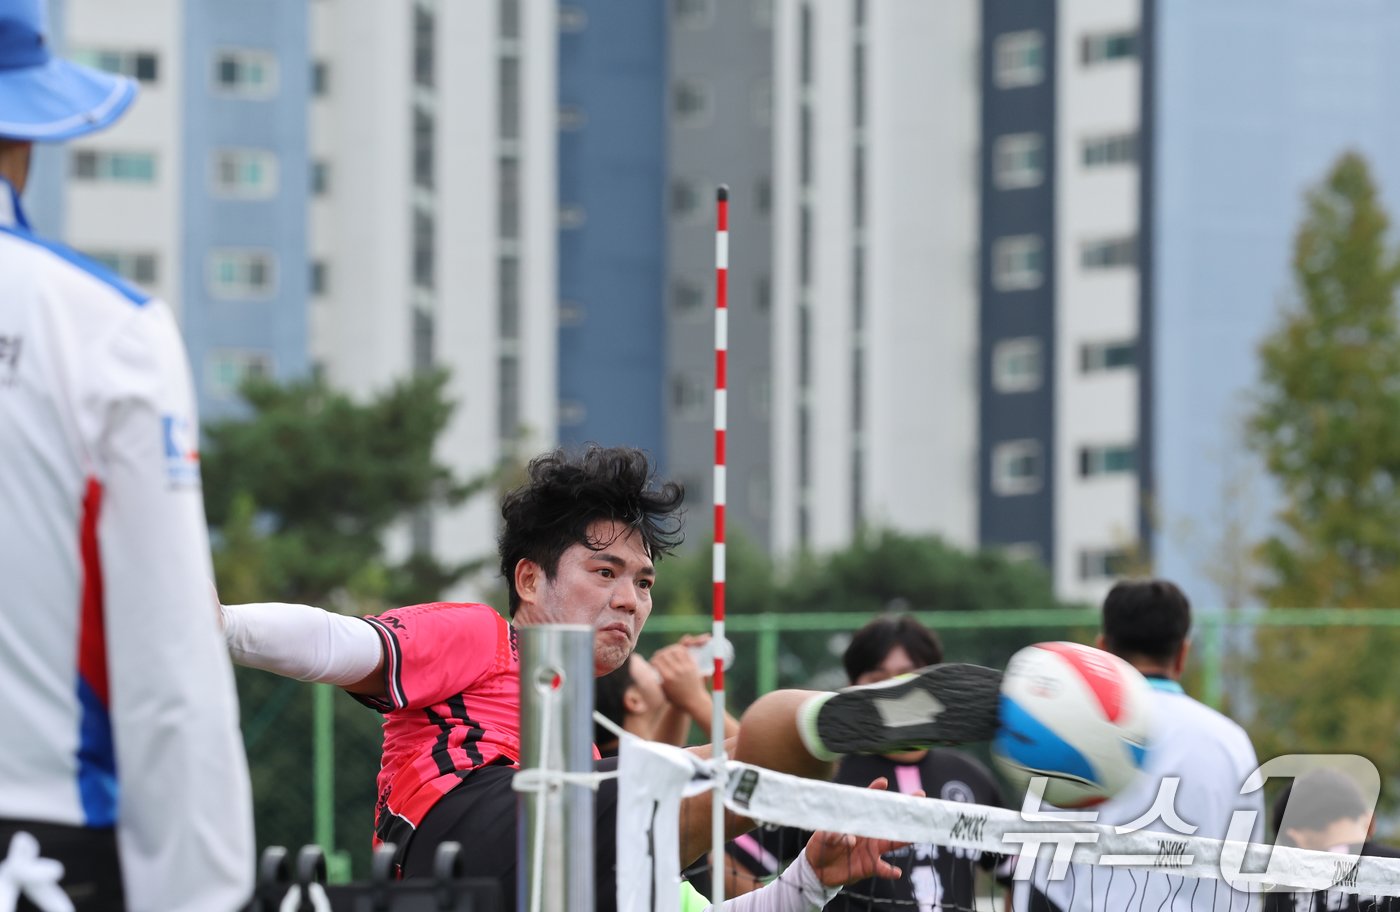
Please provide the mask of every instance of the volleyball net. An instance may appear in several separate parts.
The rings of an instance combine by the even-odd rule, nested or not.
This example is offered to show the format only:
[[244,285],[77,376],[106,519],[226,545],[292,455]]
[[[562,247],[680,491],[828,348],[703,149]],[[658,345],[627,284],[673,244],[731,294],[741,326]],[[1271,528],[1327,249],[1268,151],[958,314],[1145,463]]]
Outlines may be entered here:
[[[628,740],[619,764],[618,907],[622,912],[681,908],[680,831],[687,815],[706,812],[709,797],[687,802],[689,796],[707,796],[718,784],[728,810],[754,821],[758,835],[786,827],[800,832],[824,831],[909,844],[885,856],[912,870],[928,869],[924,877],[910,876],[903,893],[881,888],[879,881],[856,881],[826,908],[871,909],[1047,910],[1278,909],[1400,910],[1400,859],[1295,848],[1248,841],[1258,824],[1252,812],[1236,814],[1228,839],[1096,823],[1092,811],[1064,811],[1030,802],[1016,810],[808,780],[731,761],[717,778],[709,762],[667,745]],[[799,877],[779,874],[768,890],[804,890]],[[791,908],[821,908],[826,898],[813,894]],[[715,878],[735,862],[722,858],[708,870]],[[941,856],[948,864],[930,864]]]

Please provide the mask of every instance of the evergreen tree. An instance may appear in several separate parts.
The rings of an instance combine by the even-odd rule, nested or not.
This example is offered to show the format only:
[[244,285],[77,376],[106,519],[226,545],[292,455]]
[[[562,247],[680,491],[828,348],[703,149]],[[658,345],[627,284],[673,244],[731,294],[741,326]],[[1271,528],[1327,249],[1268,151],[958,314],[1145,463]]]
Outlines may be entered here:
[[217,540],[216,563],[226,601],[276,599],[323,605],[336,590],[403,603],[430,601],[486,558],[449,565],[421,552],[393,565],[384,557],[383,538],[393,524],[409,521],[426,509],[455,505],[489,485],[489,476],[465,482],[434,458],[434,447],[454,408],[444,395],[447,373],[435,370],[402,381],[363,404],[313,378],[284,385],[253,379],[242,391],[253,412],[249,419],[224,421],[208,427],[204,463],[206,509]]
[[[1249,424],[1250,443],[1261,456],[1282,497],[1276,531],[1258,550],[1266,579],[1260,593],[1269,607],[1359,609],[1400,605],[1400,324],[1395,313],[1400,260],[1387,245],[1388,220],[1364,159],[1346,153],[1307,199],[1306,215],[1295,240],[1293,263],[1297,301],[1260,348],[1263,384]],[[1350,752],[1369,756],[1387,776],[1400,770],[1400,753],[1393,735],[1400,721],[1391,694],[1400,682],[1394,656],[1400,641],[1391,630],[1333,626],[1322,629],[1264,629],[1259,632],[1253,674],[1255,711],[1251,729],[1261,757],[1301,751]]]

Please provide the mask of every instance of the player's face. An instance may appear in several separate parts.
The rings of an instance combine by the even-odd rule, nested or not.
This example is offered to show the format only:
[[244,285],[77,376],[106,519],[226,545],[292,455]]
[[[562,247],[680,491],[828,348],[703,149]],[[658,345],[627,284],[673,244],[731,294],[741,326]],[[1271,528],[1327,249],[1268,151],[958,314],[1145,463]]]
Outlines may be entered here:
[[639,534],[627,525],[610,521],[598,521],[589,526],[589,539],[592,545],[574,544],[563,553],[553,579],[542,578],[527,623],[579,624],[593,627],[595,636],[595,673],[600,676],[618,668],[631,653],[652,607],[651,591],[655,578],[655,569]]
[[859,685],[872,684],[887,680],[898,675],[913,671],[916,667],[902,646],[895,645],[878,667],[860,675],[853,683]]

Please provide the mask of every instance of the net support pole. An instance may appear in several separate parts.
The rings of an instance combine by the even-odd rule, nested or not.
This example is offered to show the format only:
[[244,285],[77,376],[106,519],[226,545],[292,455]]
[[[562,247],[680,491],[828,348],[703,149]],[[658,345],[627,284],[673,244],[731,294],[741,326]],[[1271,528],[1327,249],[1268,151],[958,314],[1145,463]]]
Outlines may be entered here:
[[334,708],[335,688],[330,685],[315,685],[313,689],[313,721],[314,837],[316,842],[327,853],[333,851],[335,836],[335,783]]
[[712,823],[712,901],[717,909],[724,903],[724,790],[720,774],[726,761],[724,741],[725,703],[723,650],[719,646],[725,639],[725,515],[727,495],[726,480],[728,293],[728,186],[722,185],[717,188],[716,208],[715,278],[716,282],[715,314],[714,467],[713,490],[713,606],[712,639],[715,644],[713,673],[712,760],[717,774],[713,796]]
[[518,793],[518,906],[522,912],[573,912],[594,909],[594,794],[587,784],[565,783],[558,774],[591,772],[594,663],[593,629],[583,625],[543,625],[519,627],[521,728],[521,769],[541,771],[541,788]]

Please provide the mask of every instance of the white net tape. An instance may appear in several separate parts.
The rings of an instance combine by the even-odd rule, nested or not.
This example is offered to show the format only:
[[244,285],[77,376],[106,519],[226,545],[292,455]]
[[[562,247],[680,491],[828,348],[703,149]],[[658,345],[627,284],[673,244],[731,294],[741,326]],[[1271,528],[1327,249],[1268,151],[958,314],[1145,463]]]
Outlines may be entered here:
[[[1020,855],[1028,869],[1038,855],[1044,861],[1052,858],[1050,878],[1061,879],[1069,862],[1089,864],[1099,878],[1123,870],[1125,878],[1144,871],[1229,884],[1235,891],[1314,890],[1387,897],[1400,895],[1400,859],[1357,856],[1189,836],[1143,829],[1120,833],[1123,828],[1064,818],[1069,813],[1050,809],[1034,813],[871,790],[804,779],[731,761],[725,768],[726,804],[731,810],[766,823],[1015,856]],[[712,779],[709,767],[679,749],[629,739],[621,753],[618,837],[619,910],[674,909],[680,876],[676,835],[682,794],[709,790]],[[1247,834],[1255,821],[1243,818],[1238,829]]]

